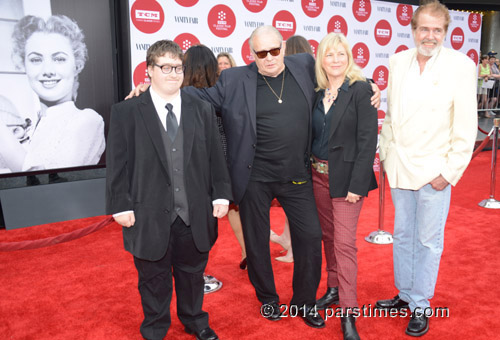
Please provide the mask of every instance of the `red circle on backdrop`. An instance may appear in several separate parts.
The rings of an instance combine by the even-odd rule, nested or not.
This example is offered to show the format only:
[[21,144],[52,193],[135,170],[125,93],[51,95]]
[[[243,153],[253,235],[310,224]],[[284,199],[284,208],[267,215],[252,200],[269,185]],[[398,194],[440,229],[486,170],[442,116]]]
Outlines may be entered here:
[[370,58],[370,54],[369,49],[365,43],[359,42],[352,47],[353,60],[359,67],[364,68],[368,63]]
[[387,68],[385,66],[381,65],[374,69],[372,78],[375,83],[376,83],[380,90],[381,91],[386,89],[388,81],[388,76],[389,72]]
[[459,27],[456,27],[452,32],[450,38],[451,43],[452,47],[456,50],[458,50],[463,46],[464,42],[465,39],[463,30]]
[[175,0],[176,3],[184,7],[191,7],[195,5],[199,0]]
[[148,34],[157,32],[163,25],[165,17],[162,7],[157,1],[151,0],[137,0],[132,6],[131,10],[130,15],[132,22],[137,29],[142,32]]
[[[373,166],[373,171],[375,172],[379,172],[380,170],[380,157],[378,153],[375,156]],[[379,133],[380,135],[380,131],[379,129]]]
[[398,53],[402,51],[410,49],[405,45],[400,45],[395,51],[395,53]]
[[276,13],[273,19],[272,24],[282,35],[284,40],[286,40],[290,37],[294,35],[296,30],[296,22],[294,16],[288,11],[283,10]]
[[250,50],[249,42],[249,38],[247,39],[246,39],[242,46],[241,51],[241,55],[243,60],[247,65],[253,62],[254,62],[254,58]]
[[302,0],[301,2],[304,13],[308,16],[313,18],[319,16],[321,13],[323,9],[323,0]]
[[181,33],[183,34],[179,34],[175,39],[174,37],[174,42],[175,42],[180,46],[183,51],[184,52],[192,46],[200,44],[200,43],[199,39],[195,36],[189,33]]
[[397,19],[400,25],[405,26],[409,25],[410,24],[413,13],[413,8],[411,5],[403,4],[399,4],[397,8],[396,13]]
[[215,5],[210,11],[208,15],[208,25],[211,31],[215,36],[220,37],[226,37],[232,34],[235,28],[236,24],[236,18],[233,11],[229,7],[225,5]]
[[136,87],[140,84],[150,84],[150,80],[148,76],[147,69],[147,65],[146,61],[144,61],[137,65],[133,73],[133,79],[134,87]]
[[385,117],[385,112],[382,110],[377,110],[378,120],[378,125],[381,126]]
[[307,41],[309,42],[309,43],[313,52],[314,56],[318,55],[317,54],[317,51],[319,44],[316,40],[311,39]]
[[342,33],[346,36],[347,36],[348,30],[348,26],[346,20],[342,17],[338,15],[334,15],[329,21],[327,27],[327,32],[330,33],[332,32],[337,33]]
[[468,56],[474,61],[477,66],[479,62],[479,57],[478,53],[475,49],[471,49],[467,52],[467,56]]
[[469,16],[468,21],[469,27],[472,32],[477,32],[481,27],[481,15],[477,13],[470,13]]
[[375,38],[375,39],[379,45],[383,46],[387,45],[390,41],[392,36],[392,30],[391,26],[389,22],[385,20],[380,20],[375,26],[374,32]]
[[355,0],[353,1],[352,10],[355,18],[360,22],[364,22],[368,20],[371,14],[371,4],[369,0]]
[[246,9],[251,12],[256,13],[262,11],[265,7],[267,3],[267,0],[243,0],[243,3]]

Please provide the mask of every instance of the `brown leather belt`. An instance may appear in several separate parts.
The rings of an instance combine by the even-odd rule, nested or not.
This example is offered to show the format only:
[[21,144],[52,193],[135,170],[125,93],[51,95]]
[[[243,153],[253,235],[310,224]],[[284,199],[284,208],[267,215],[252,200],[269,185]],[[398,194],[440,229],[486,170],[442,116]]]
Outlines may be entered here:
[[311,158],[311,162],[312,166],[318,173],[328,175],[328,161],[318,159],[313,155]]

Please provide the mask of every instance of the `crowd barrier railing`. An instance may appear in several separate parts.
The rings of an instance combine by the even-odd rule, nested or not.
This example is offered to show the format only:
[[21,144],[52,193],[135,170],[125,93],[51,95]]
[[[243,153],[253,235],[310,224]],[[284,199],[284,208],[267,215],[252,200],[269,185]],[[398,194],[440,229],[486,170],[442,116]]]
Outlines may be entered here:
[[491,79],[485,82],[482,78],[478,78],[478,85],[482,83],[481,87],[478,86],[478,93],[477,97],[478,107],[478,115],[488,118],[500,117],[500,81],[497,79]]

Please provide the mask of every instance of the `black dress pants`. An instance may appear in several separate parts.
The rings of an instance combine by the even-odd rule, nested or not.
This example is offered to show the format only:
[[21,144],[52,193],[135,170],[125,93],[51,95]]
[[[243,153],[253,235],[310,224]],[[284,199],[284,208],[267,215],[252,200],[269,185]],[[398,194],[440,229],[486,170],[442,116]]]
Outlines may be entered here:
[[289,221],[292,247],[294,256],[293,291],[291,304],[300,307],[305,304],[314,306],[316,299],[316,294],[321,275],[322,251],[322,234],[313,193],[311,180],[304,184],[250,181],[239,206],[246,248],[249,279],[254,287],[258,298],[263,303],[280,301],[276,290],[270,255],[270,219],[269,215],[272,199],[277,198],[284,210]]
[[203,274],[208,261],[208,253],[200,253],[194,243],[190,227],[186,226],[181,218],[177,218],[171,226],[170,239],[166,254],[163,258],[157,261],[151,261],[140,259],[134,256],[134,261],[139,277],[138,285],[144,314],[144,319],[140,328],[143,337],[153,339],[163,339],[167,333],[171,323],[170,308],[173,287],[172,282],[172,273],[175,279],[175,287],[177,299],[177,314],[182,324],[194,331],[200,331],[208,326],[208,314],[202,310],[204,291],[204,283]]

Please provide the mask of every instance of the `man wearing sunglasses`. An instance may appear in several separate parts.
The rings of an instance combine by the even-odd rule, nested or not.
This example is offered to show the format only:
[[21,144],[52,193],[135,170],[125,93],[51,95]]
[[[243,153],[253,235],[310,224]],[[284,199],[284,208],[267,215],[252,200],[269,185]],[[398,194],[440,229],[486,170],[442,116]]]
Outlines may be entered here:
[[[261,305],[261,315],[271,321],[280,321],[282,311],[274,280],[270,254],[270,219],[269,215],[272,199],[277,198],[288,217],[294,255],[293,296],[288,309],[297,311],[308,326],[319,328],[325,327],[324,321],[315,309],[316,293],[321,274],[322,249],[321,240],[322,236],[310,179],[309,166],[311,135],[311,113],[315,92],[314,58],[308,53],[285,56],[285,43],[279,31],[272,26],[261,26],[252,32],[249,43],[255,62],[248,65],[223,70],[215,86],[203,89],[191,87],[183,88],[184,92],[195,95],[213,104],[216,110],[221,112],[227,141],[227,157],[233,192],[234,202],[239,205],[247,254],[248,273]],[[374,100],[379,101],[380,94],[378,87]]]
[[261,315],[275,322],[281,318],[280,301],[276,289],[271,262],[269,241],[270,231],[269,213],[272,199],[277,198],[289,219],[292,244],[294,255],[293,295],[289,308],[299,308],[299,314],[308,326],[319,328],[324,327],[324,321],[315,310],[316,291],[320,281],[322,256],[321,233],[309,173],[309,158],[311,126],[311,111],[315,94],[314,58],[309,54],[297,54],[285,57],[285,44],[279,31],[272,26],[260,26],[250,35],[249,43],[255,62],[250,65],[223,70],[215,87],[203,89],[187,88],[186,92],[197,94],[214,105],[216,110],[221,111],[227,142],[228,164],[232,182],[234,202],[239,204],[247,253],[248,273],[261,305]]

